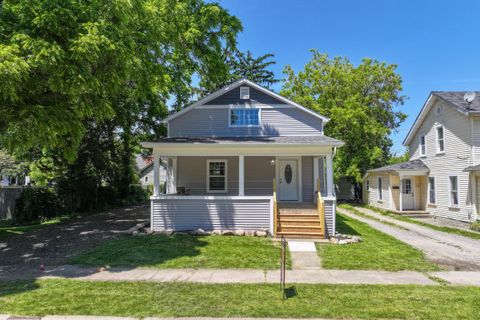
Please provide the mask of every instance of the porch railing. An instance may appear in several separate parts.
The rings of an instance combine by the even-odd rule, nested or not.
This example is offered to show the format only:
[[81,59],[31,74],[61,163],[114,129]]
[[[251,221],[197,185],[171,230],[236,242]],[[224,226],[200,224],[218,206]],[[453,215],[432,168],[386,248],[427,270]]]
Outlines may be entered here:
[[274,227],[273,234],[275,237],[277,233],[279,215],[278,212],[277,192],[276,187],[276,181],[277,180],[273,179],[273,223]]
[[321,194],[320,183],[320,178],[318,178],[317,181],[317,211],[319,216],[320,224],[322,235],[325,239],[325,210],[324,201]]

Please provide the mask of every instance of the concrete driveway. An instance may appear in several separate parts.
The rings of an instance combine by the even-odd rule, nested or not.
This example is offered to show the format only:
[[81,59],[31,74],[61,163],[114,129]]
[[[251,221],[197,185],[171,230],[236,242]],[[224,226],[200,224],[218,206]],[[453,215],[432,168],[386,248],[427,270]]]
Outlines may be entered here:
[[12,271],[18,272],[37,269],[43,264],[46,268],[66,264],[70,258],[83,251],[91,249],[106,241],[119,237],[122,231],[126,230],[139,222],[148,221],[150,217],[149,205],[142,205],[116,209],[102,213],[85,216],[73,219],[57,225],[52,225],[45,228],[24,234],[11,237],[0,243],[0,274]]
[[361,212],[369,216],[379,220],[397,225],[398,227],[386,224],[379,221],[357,215],[343,208],[337,208],[338,212],[352,218],[363,222],[378,230],[390,235],[424,252],[427,259],[444,267],[450,270],[459,270],[463,271],[476,270],[480,270],[480,240],[473,239],[454,234],[434,230],[429,228],[414,224],[397,220],[393,218],[381,215],[371,210],[364,208],[356,208]]

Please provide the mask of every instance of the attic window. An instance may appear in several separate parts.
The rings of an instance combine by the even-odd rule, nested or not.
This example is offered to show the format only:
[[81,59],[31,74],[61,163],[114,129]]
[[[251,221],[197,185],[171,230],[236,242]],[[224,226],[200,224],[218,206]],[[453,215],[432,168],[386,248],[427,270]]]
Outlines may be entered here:
[[248,87],[240,87],[240,99],[246,100],[244,99],[250,99],[250,93],[249,89],[251,88]]

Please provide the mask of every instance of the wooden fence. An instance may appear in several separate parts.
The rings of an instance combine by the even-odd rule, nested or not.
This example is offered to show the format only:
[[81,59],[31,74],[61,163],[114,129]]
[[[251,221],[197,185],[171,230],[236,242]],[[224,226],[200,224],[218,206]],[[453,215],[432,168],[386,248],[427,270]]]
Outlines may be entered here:
[[23,190],[23,187],[0,187],[0,219],[13,219],[15,214],[15,205],[16,201],[20,196]]

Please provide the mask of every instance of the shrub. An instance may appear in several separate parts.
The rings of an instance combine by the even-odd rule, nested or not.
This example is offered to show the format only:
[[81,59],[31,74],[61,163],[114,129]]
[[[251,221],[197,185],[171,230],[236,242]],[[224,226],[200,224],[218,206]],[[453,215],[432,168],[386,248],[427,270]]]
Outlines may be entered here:
[[130,185],[129,186],[129,195],[127,200],[127,204],[131,204],[138,203],[147,202],[149,199],[149,191],[141,186],[142,185],[136,185],[132,184]]
[[480,221],[475,222],[471,223],[470,227],[472,230],[480,232]]
[[44,221],[64,214],[64,209],[58,195],[50,188],[27,187],[23,191],[19,199],[16,200],[16,213],[14,219],[14,224],[26,224]]

